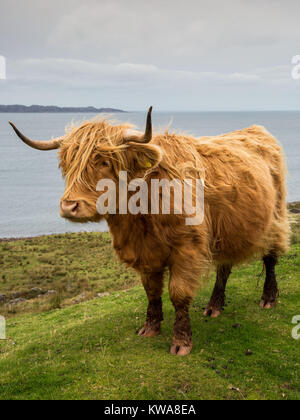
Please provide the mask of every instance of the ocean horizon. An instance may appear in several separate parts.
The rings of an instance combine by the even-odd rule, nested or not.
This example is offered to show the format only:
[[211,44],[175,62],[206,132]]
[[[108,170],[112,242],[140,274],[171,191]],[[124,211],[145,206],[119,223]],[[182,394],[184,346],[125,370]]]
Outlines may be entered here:
[[[64,190],[64,183],[58,168],[57,151],[45,152],[36,151],[29,148],[18,139],[7,122],[12,121],[28,136],[41,140],[63,135],[65,126],[73,122],[80,122],[93,118],[97,115],[77,113],[17,113],[13,114],[5,113],[0,113],[0,151],[1,155],[0,176],[1,193],[0,208],[1,213],[0,230],[0,238],[27,237],[58,233],[96,231],[107,231],[107,226],[105,222],[96,224],[74,225],[59,217],[59,200]],[[175,111],[171,112],[162,111],[153,113],[153,123],[155,131],[160,131],[170,127],[170,131],[184,132],[197,136],[205,136],[216,135],[247,127],[255,124],[265,126],[278,140],[282,145],[286,155],[289,174],[288,179],[288,202],[300,201],[300,144],[299,140],[300,126],[300,111],[203,111],[199,112]],[[145,112],[112,113],[112,120],[133,123],[143,131],[146,117]]]

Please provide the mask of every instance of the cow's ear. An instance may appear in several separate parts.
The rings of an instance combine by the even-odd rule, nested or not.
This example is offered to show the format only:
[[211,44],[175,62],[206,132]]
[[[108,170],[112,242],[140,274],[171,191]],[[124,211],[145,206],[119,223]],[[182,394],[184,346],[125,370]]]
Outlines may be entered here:
[[134,172],[139,171],[153,169],[158,166],[162,159],[163,155],[162,149],[157,145],[137,143],[129,143],[128,146],[129,157],[131,169]]

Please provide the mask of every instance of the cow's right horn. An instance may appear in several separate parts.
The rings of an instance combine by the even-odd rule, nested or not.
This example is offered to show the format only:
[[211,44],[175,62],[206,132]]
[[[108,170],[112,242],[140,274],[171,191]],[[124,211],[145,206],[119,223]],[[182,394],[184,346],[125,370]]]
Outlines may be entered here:
[[46,141],[38,141],[32,140],[22,134],[15,126],[12,122],[8,122],[12,127],[17,135],[24,143],[33,148],[39,150],[47,151],[48,150],[54,150],[59,148],[64,138],[63,137]]

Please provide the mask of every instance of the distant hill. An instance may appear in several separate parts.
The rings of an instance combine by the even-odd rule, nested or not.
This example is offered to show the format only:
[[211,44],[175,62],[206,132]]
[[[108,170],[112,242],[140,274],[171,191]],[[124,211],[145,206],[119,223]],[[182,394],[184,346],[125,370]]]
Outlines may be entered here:
[[49,106],[31,105],[33,106],[15,105],[0,105],[0,113],[78,113],[109,113],[126,112],[120,109],[108,108],[96,108],[91,106],[89,107],[67,107]]

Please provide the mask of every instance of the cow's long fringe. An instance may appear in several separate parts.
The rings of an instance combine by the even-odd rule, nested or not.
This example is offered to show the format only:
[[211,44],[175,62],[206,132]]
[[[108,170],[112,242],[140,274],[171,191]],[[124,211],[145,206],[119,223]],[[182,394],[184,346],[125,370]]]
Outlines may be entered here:
[[[128,154],[136,151],[138,159],[139,149],[143,148],[143,160],[145,151],[153,152],[156,155],[151,168],[144,171],[144,178],[157,168],[158,163],[170,179],[176,178],[182,181],[188,178],[192,180],[204,178],[204,172],[200,157],[195,146],[195,139],[181,135],[171,135],[166,131],[163,135],[155,136],[155,140],[149,144],[124,143],[124,133],[133,126],[129,124],[116,125],[112,125],[110,121],[104,119],[84,122],[79,127],[69,126],[65,139],[60,151],[62,169],[67,180],[68,189],[66,194],[73,188],[75,183],[79,183],[86,188],[90,189],[94,189],[94,184],[88,175],[95,163],[97,155],[106,156],[112,160],[117,175],[121,171],[127,171],[129,174],[134,172],[134,168],[132,168],[132,160],[128,158]],[[156,145],[162,147],[169,152],[162,155]]]

